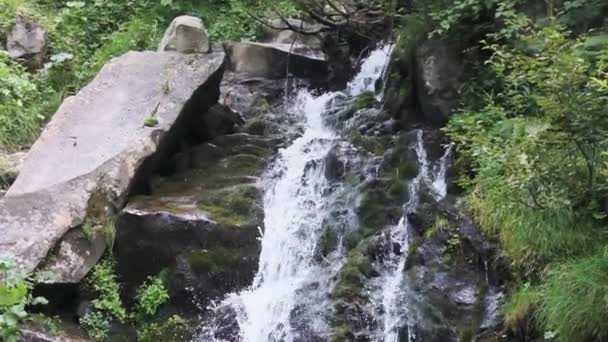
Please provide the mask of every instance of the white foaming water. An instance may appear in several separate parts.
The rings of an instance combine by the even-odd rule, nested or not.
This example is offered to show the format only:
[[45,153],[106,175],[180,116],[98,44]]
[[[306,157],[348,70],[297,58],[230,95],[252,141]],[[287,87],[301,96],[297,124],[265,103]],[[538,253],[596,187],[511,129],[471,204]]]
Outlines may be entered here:
[[409,248],[410,230],[408,214],[416,210],[419,202],[421,187],[424,184],[428,186],[432,196],[439,201],[447,195],[447,187],[445,177],[449,159],[453,145],[449,146],[439,162],[438,170],[432,172],[423,141],[423,131],[418,129],[414,148],[416,153],[419,170],[418,175],[410,181],[408,188],[409,200],[404,206],[402,216],[398,224],[390,229],[389,235],[390,243],[399,243],[400,249],[399,254],[391,252],[390,258],[385,264],[387,268],[380,277],[381,290],[380,291],[382,307],[384,313],[382,330],[377,336],[377,341],[390,342],[396,342],[400,340],[399,331],[404,325],[408,327],[408,341],[413,341],[415,334],[412,328],[408,299],[403,288],[407,286],[404,271]]
[[[317,277],[313,261],[316,245],[322,231],[322,221],[327,210],[327,198],[323,195],[328,186],[322,167],[316,165],[329,151],[337,138],[334,132],[323,124],[322,115],[335,97],[341,93],[328,93],[315,97],[306,90],[302,90],[297,95],[291,112],[306,117],[305,132],[288,147],[280,151],[265,188],[264,207],[264,231],[258,272],[250,289],[230,296],[220,305],[233,307],[237,314],[240,342],[293,341],[295,332],[291,326],[290,315],[298,304],[298,292]],[[381,75],[387,63],[391,46],[372,52],[362,65],[361,71],[348,86],[348,95],[357,95],[365,91],[373,91],[375,82]],[[203,327],[203,333],[197,340],[207,342],[213,339],[211,334],[205,334],[205,330],[213,329]]]
[[350,94],[356,95],[368,91],[374,91],[375,83],[383,74],[388,65],[387,62],[391,54],[394,45],[387,45],[370,53],[369,57],[362,63],[360,72],[348,85],[348,90]]

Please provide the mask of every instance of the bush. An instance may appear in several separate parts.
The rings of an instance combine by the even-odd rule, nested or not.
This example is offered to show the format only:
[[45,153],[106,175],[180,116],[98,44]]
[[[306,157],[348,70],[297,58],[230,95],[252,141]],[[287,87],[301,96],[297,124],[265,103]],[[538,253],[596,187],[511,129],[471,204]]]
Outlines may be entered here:
[[48,302],[42,297],[33,298],[30,293],[30,283],[20,277],[15,271],[15,263],[11,260],[4,257],[0,259],[0,340],[6,342],[17,342],[19,339],[19,329],[21,324],[28,318],[28,314],[25,310],[26,306],[45,304]]
[[32,76],[27,73],[24,68],[9,60],[8,55],[4,52],[0,51],[0,147],[11,148],[16,148],[20,145],[29,143],[36,135],[42,118],[39,113],[41,108],[39,101],[38,103],[39,90]]

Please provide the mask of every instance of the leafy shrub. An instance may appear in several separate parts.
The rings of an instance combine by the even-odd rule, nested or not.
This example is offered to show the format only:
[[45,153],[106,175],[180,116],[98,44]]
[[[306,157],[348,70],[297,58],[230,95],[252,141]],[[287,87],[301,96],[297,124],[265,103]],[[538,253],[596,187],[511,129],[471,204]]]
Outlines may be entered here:
[[15,271],[15,265],[13,261],[7,258],[2,258],[0,261],[0,340],[7,342],[15,342],[19,340],[19,326],[28,318],[28,314],[25,310],[26,306],[44,304],[48,302],[42,297],[33,298],[30,293],[30,283],[18,276]]
[[33,78],[19,65],[10,61],[6,53],[0,50],[0,147],[5,147],[14,148],[21,144],[27,144],[37,134],[38,128],[42,118],[39,114],[40,106],[38,99],[39,93],[38,88]]
[[147,281],[138,289],[135,299],[136,299],[136,317],[148,317],[154,315],[162,305],[166,303],[169,298],[169,294],[161,277],[157,276],[155,277],[149,277]]

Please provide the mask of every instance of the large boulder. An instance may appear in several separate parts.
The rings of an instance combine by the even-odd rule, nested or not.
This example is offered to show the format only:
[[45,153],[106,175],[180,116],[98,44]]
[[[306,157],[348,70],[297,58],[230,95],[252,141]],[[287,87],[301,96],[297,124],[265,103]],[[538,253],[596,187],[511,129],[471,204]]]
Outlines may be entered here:
[[258,185],[258,178],[264,170],[267,159],[275,147],[275,141],[259,136],[240,133],[217,137],[209,142],[184,151],[175,156],[180,166],[176,175],[154,178],[148,195],[133,197],[116,221],[117,233],[114,254],[117,261],[117,270],[123,282],[126,298],[132,298],[136,289],[148,276],[168,271],[171,305],[182,314],[189,316],[197,313],[197,307],[207,307],[211,299],[219,300],[227,293],[239,290],[250,284],[257,268],[260,248],[258,238],[263,226],[262,192]]
[[201,19],[196,17],[186,15],[175,18],[166,31],[159,46],[159,51],[176,51],[182,53],[207,53],[210,49],[210,44],[206,29]]
[[[322,50],[322,44],[321,33],[325,27],[321,25],[308,23],[300,19],[289,19],[277,19],[271,20],[269,24],[272,28],[270,32],[262,40],[263,42],[285,44],[295,44],[307,46],[313,49]],[[297,31],[293,31],[294,27]]]
[[461,50],[457,44],[436,38],[432,38],[427,40],[419,46],[416,52],[416,84],[418,96],[418,100],[424,116],[427,121],[437,125],[442,125],[446,123],[449,117],[457,107],[460,96],[460,91],[464,69]]
[[230,69],[235,72],[250,77],[259,77],[272,79],[285,78],[290,74],[301,78],[322,79],[327,77],[327,60],[325,55],[320,51],[304,45],[294,44],[266,43],[244,42],[234,42],[232,43],[225,43],[224,46],[230,62]]
[[47,52],[48,38],[48,30],[26,17],[19,15],[16,20],[15,24],[7,35],[7,51],[10,57],[14,59],[25,61],[28,66],[34,69],[42,67]]
[[[97,255],[96,235],[110,230],[111,214],[124,205],[128,194],[138,182],[138,178],[156,168],[159,160],[175,142],[175,136],[180,135],[204,112],[217,102],[224,65],[224,54],[189,55],[167,52],[129,52],[107,64],[93,81],[75,96],[66,99],[31,150],[15,182],[0,203],[0,251],[13,257],[22,273],[30,274],[47,258],[40,281],[52,283],[78,283],[94,263],[89,258],[74,258],[74,253],[86,256]],[[70,229],[80,227],[80,246],[73,243],[75,237],[70,235],[58,251],[54,249]]]

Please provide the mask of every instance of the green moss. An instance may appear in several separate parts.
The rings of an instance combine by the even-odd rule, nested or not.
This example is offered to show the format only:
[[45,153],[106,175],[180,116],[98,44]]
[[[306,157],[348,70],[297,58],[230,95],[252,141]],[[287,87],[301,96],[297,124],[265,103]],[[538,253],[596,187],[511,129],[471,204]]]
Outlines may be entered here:
[[317,244],[317,251],[320,256],[325,257],[335,250],[338,244],[338,237],[336,231],[329,225],[324,225],[323,229],[323,233],[320,238]]
[[369,236],[381,229],[388,223],[390,219],[396,219],[399,215],[401,207],[407,199],[406,185],[401,183],[400,181],[386,180],[379,179],[370,184],[364,192],[363,197],[358,211],[364,236]]
[[358,147],[367,152],[376,155],[382,155],[386,149],[387,143],[386,138],[380,137],[376,137],[364,136],[357,130],[353,128],[347,136],[349,140],[354,146]]
[[348,326],[344,325],[340,325],[340,326],[334,328],[333,331],[330,341],[333,342],[337,342],[354,341],[355,337],[351,330]]
[[354,111],[357,111],[366,108],[370,108],[378,104],[378,102],[374,93],[370,91],[367,91],[357,96],[354,101],[352,107]]
[[252,185],[243,185],[229,188],[224,190],[212,191],[207,194],[198,202],[197,206],[202,210],[208,213],[210,219],[216,222],[232,226],[246,226],[257,225],[261,214],[261,210],[258,203],[259,199],[259,192],[256,186]]
[[418,174],[418,170],[417,165],[413,162],[409,160],[405,159],[401,159],[398,165],[397,170],[397,174],[400,179],[409,179],[413,178]]
[[535,312],[541,302],[541,293],[539,289],[528,285],[526,285],[513,290],[507,302],[503,307],[504,319],[505,327],[514,332],[524,331],[529,327]]
[[240,263],[242,259],[238,251],[228,249],[221,247],[216,247],[218,248],[195,250],[190,253],[190,264],[193,270],[200,273],[226,270],[236,266]]
[[362,240],[357,247],[349,252],[346,262],[340,271],[338,276],[338,280],[332,292],[332,297],[336,299],[341,298],[350,300],[357,299],[362,299],[366,296],[362,292],[365,283],[365,279],[372,277],[375,272],[370,258],[366,253],[368,244],[368,240]]
[[157,342],[161,341],[166,342],[178,342],[191,340],[194,334],[194,330],[192,323],[176,315],[169,318],[169,319],[159,323],[152,323],[138,330],[138,341],[143,342]]
[[424,241],[423,238],[417,238],[410,242],[407,255],[405,264],[404,271],[408,271],[409,270],[413,267],[417,257],[419,248]]

